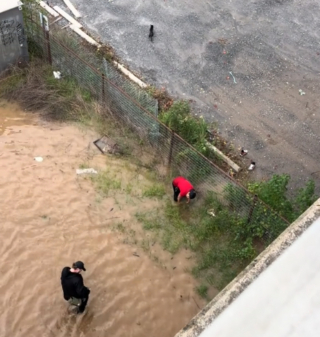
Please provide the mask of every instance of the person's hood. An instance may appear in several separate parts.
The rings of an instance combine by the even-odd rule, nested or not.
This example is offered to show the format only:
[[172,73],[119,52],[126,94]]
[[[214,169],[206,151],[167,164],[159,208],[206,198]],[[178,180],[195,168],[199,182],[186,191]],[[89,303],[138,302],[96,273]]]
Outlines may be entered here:
[[63,268],[61,275],[61,280],[68,278],[74,278],[78,279],[81,278],[82,280],[82,275],[77,273],[74,273],[69,270],[72,268],[68,267],[64,267],[66,268]]
[[71,267],[70,269],[70,267],[66,267],[62,270],[61,279],[64,279],[68,277],[73,275],[74,274],[70,272]]

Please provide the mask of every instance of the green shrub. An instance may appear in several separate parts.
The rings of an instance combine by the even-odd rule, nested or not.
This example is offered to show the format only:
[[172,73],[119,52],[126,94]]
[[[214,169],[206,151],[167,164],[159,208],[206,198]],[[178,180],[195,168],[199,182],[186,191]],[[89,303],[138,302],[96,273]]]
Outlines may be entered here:
[[282,216],[290,222],[294,221],[297,217],[305,211],[317,198],[315,194],[315,185],[313,181],[309,180],[304,188],[301,188],[298,192],[296,197],[292,197],[288,196],[288,184],[290,180],[290,176],[286,174],[274,175],[267,181],[257,182],[248,184],[249,191],[255,194],[263,201]]
[[169,110],[161,113],[159,117],[162,122],[184,139],[184,140],[193,145],[197,148],[197,150],[204,154],[209,152],[205,145],[206,137],[208,128],[208,124],[202,117],[198,118],[194,117],[190,112],[190,107],[187,101],[175,101]]
[[277,210],[281,215],[290,220],[293,220],[293,208],[292,204],[288,198],[286,194],[287,190],[287,186],[290,180],[290,176],[286,174],[281,175],[273,175],[270,180],[266,181],[251,183],[248,186],[249,191],[257,195],[260,199],[264,201],[275,210]]
[[27,37],[28,51],[31,59],[35,58],[39,58],[40,59],[44,57],[43,49],[39,46],[39,44],[31,37],[29,36]]
[[249,205],[248,195],[244,188],[237,186],[233,184],[230,183],[225,186],[224,191],[224,197],[228,204],[231,209],[236,210],[243,209],[245,205],[246,206],[250,206]]
[[293,202],[295,210],[296,210],[298,216],[300,215],[308,208],[317,200],[317,196],[315,194],[315,184],[313,180],[308,180],[305,187],[298,190],[297,196],[295,198]]

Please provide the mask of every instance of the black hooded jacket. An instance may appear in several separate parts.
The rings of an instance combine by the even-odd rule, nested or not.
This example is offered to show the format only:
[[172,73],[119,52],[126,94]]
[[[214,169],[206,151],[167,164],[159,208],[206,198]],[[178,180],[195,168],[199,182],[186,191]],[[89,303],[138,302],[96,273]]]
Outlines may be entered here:
[[64,299],[68,301],[71,297],[80,298],[87,298],[90,292],[90,290],[86,287],[85,287],[83,283],[83,279],[81,274],[75,273],[70,272],[70,268],[69,267],[65,267],[62,271],[61,276],[61,283],[63,291]]

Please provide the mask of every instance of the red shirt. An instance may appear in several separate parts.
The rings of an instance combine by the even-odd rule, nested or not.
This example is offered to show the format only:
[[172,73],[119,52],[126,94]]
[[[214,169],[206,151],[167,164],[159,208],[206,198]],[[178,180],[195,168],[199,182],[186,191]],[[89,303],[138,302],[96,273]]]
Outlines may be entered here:
[[194,188],[190,182],[183,177],[178,177],[174,179],[172,183],[174,187],[178,187],[180,191],[180,196],[181,198],[186,196],[190,191],[190,190],[194,189]]

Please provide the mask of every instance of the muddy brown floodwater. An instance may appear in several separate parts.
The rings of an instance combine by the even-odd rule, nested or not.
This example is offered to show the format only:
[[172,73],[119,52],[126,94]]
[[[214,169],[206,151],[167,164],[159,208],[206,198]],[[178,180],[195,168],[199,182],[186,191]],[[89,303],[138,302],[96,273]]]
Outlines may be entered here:
[[[38,116],[25,113],[16,106],[2,101],[0,105],[0,149],[1,171],[0,179],[1,197],[0,230],[1,243],[0,286],[1,304],[0,309],[0,336],[12,337],[29,336],[85,336],[92,337],[103,336],[172,337],[206,304],[193,292],[197,282],[185,270],[188,266],[182,252],[181,261],[176,261],[176,268],[169,268],[171,262],[160,264],[153,261],[145,252],[135,245],[123,243],[122,233],[112,230],[118,221],[131,224],[135,222],[133,214],[141,208],[153,208],[158,200],[129,197],[120,190],[103,199],[99,197],[90,180],[76,174],[74,170],[84,163],[92,165],[98,169],[108,168],[118,173],[129,171],[125,179],[146,186],[150,183],[139,168],[134,169],[120,159],[103,156],[91,145],[96,136],[92,131],[82,130],[77,126],[43,122]],[[92,290],[86,314],[76,316],[71,312],[63,298],[60,283],[60,274],[63,267],[71,264],[74,260],[84,260],[87,270],[84,274],[84,282]],[[166,253],[158,249],[159,258],[167,258]],[[36,155],[44,158],[43,162],[35,162]]]

